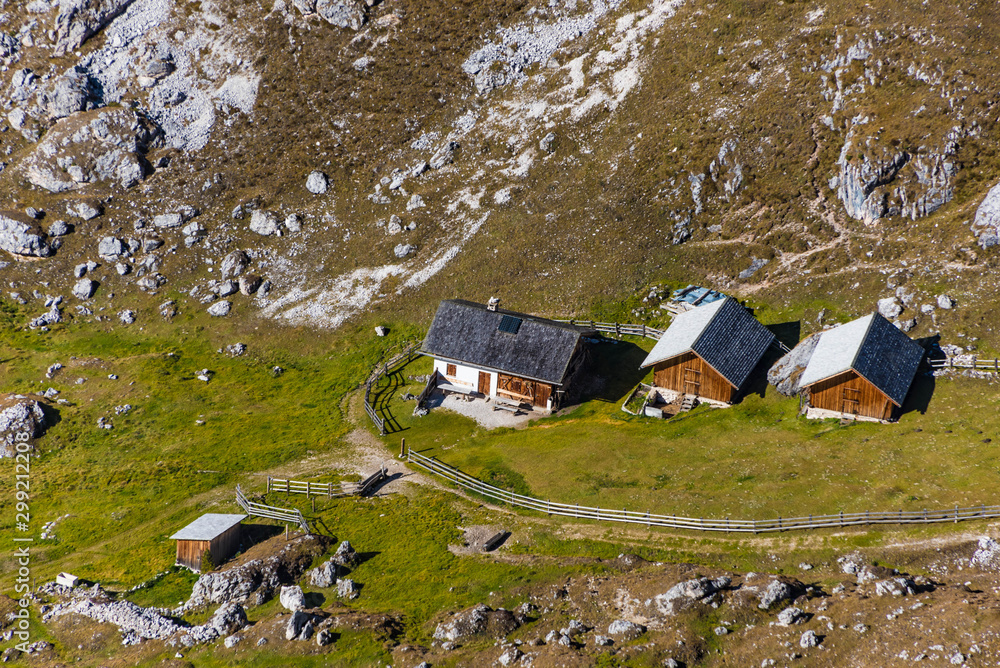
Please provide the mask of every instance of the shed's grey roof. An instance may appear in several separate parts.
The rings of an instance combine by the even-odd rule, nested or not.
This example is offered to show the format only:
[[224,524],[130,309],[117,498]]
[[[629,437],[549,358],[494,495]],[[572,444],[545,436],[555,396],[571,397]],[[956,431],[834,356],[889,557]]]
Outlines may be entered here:
[[[421,348],[422,353],[437,358],[489,369],[517,376],[559,385],[563,383],[567,369],[582,335],[590,330],[529,315],[500,309],[491,311],[484,305],[463,300],[445,300],[441,303]],[[505,315],[522,320],[515,334],[498,329]]]
[[800,387],[806,387],[853,369],[886,395],[895,405],[900,406],[905,398],[924,354],[924,350],[877,312],[821,333],[819,341],[801,378]]
[[225,514],[209,513],[202,516],[173,535],[170,539],[208,541],[212,540],[242,521],[248,515],[240,514]]
[[736,388],[741,388],[774,340],[776,336],[757,321],[748,310],[732,298],[728,297],[677,315],[642,364],[641,369],[690,351],[698,355]]

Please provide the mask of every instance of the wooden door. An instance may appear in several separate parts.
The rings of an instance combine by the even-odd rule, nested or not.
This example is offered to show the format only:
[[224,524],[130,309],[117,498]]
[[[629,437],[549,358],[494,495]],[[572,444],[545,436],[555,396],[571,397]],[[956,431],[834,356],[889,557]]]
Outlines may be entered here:
[[490,394],[490,374],[487,372],[480,371],[478,375],[478,391],[483,394],[489,396]]
[[861,394],[860,389],[848,388],[844,388],[842,391],[842,412],[846,414],[858,415],[860,407],[860,400]]
[[687,394],[700,395],[701,385],[701,371],[691,367],[684,367],[684,392]]

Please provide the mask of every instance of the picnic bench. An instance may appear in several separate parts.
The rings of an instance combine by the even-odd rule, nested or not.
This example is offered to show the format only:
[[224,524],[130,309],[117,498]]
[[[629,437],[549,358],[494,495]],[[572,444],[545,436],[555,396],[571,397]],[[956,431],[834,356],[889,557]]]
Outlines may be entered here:
[[493,403],[492,407],[494,411],[499,410],[503,410],[516,415],[523,410],[521,402],[517,402],[497,396],[493,398]]
[[471,387],[460,386],[447,383],[442,383],[437,386],[437,388],[444,392],[449,392],[458,393],[470,396],[475,396],[479,394],[476,390]]

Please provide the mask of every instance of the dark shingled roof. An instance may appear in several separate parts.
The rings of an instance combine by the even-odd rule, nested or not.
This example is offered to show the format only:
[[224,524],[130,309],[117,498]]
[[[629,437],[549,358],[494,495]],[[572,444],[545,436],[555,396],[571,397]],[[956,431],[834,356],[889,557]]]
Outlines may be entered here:
[[881,315],[875,313],[870,326],[854,362],[852,368],[890,398],[897,406],[901,406],[907,394],[924,355],[924,349]]
[[800,381],[801,387],[807,387],[850,370],[854,370],[886,395],[897,406],[901,407],[924,354],[922,348],[878,313],[874,313],[823,332]]
[[697,354],[737,388],[741,388],[776,337],[773,333],[758,322],[747,310],[734,299],[729,298],[693,346],[693,350]]
[[735,387],[742,388],[752,372],[776,337],[753,317],[748,310],[730,296],[723,301],[702,306],[678,315],[657,344],[641,366],[646,367],[687,352],[693,351]]
[[[524,378],[562,385],[568,367],[581,336],[590,330],[529,315],[500,309],[491,311],[484,305],[463,300],[445,300],[441,303],[421,348],[421,353],[437,358],[493,370]],[[500,325],[506,316],[522,319],[515,333],[500,331]],[[509,317],[505,323],[505,328],[512,329]]]

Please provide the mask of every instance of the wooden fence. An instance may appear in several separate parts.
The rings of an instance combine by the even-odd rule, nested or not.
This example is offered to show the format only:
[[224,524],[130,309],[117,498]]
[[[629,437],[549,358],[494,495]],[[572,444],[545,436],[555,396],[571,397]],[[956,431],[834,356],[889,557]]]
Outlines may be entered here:
[[935,510],[848,513],[755,520],[697,518],[630,511],[623,509],[607,509],[558,503],[517,494],[485,483],[435,459],[408,450],[406,454],[407,461],[459,486],[494,500],[552,515],[641,525],[709,532],[758,533],[884,524],[928,524],[1000,517],[1000,506],[984,506]]
[[996,359],[980,359],[969,356],[962,356],[968,358],[964,359],[957,359],[954,357],[949,357],[942,359],[929,360],[929,363],[932,368],[960,368],[996,372],[1000,373],[1000,360]]
[[386,435],[385,418],[381,416],[371,402],[372,389],[376,387],[382,378],[388,376],[399,368],[407,364],[418,356],[418,350],[423,341],[418,341],[409,345],[401,352],[386,361],[381,361],[375,365],[365,383],[364,405],[367,414],[379,430],[381,435]]
[[653,327],[642,324],[631,324],[598,322],[591,320],[581,320],[571,319],[569,320],[554,320],[557,322],[562,322],[577,326],[591,328],[603,333],[612,334],[619,336],[626,335],[646,337],[655,340],[659,340],[665,330],[661,330]]
[[307,533],[312,533],[308,523],[302,514],[298,509],[287,509],[270,506],[249,501],[241,489],[239,485],[236,486],[236,500],[238,504],[248,515],[271,519],[288,523],[297,524],[301,529]]
[[274,478],[267,476],[267,492],[282,492],[286,494],[304,494],[308,497],[315,496],[324,496],[328,498],[336,498],[352,496],[366,496],[375,487],[387,478],[387,468],[383,465],[380,469],[370,476],[359,482],[321,483]]

